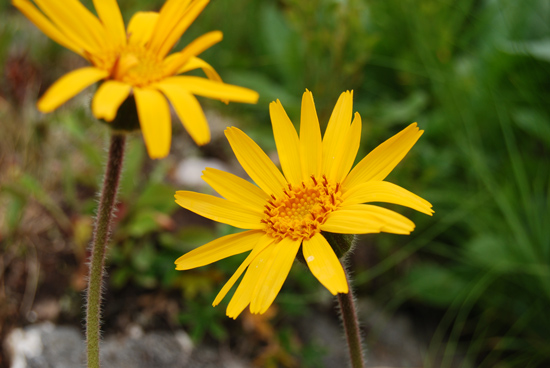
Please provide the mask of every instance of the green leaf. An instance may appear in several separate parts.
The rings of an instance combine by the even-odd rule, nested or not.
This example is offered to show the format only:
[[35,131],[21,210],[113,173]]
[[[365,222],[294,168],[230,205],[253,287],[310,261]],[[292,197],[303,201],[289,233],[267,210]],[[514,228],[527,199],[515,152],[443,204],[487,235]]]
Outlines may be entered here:
[[22,218],[23,214],[25,208],[27,203],[26,199],[16,195],[11,197],[11,198],[5,206],[5,213],[8,233],[12,233],[16,232]]
[[190,227],[186,227],[179,231],[176,237],[178,241],[175,245],[174,249],[178,250],[182,252],[186,252],[214,240],[214,235],[212,229],[202,226],[194,226]]
[[138,285],[145,288],[149,288],[149,289],[157,287],[158,283],[158,282],[154,275],[137,273],[134,275],[134,279]]
[[155,231],[159,230],[160,226],[155,219],[155,211],[144,210],[137,213],[135,216],[131,217],[130,222],[126,227],[129,235],[138,238]]
[[209,330],[213,337],[220,341],[225,340],[227,337],[227,330],[221,324],[216,321],[212,321],[212,322],[209,326]]
[[450,305],[455,298],[465,287],[465,282],[456,275],[453,271],[434,264],[422,264],[424,265],[414,267],[408,274],[403,282],[408,293],[412,296],[420,299],[428,303],[438,306],[445,306]]
[[110,280],[112,286],[118,289],[119,289],[125,286],[132,274],[132,270],[128,268],[119,268],[110,273]]
[[212,290],[214,281],[210,273],[182,273],[179,277],[179,283],[182,290],[186,299],[192,299],[201,294],[206,294]]
[[22,198],[32,197],[46,209],[56,221],[61,228],[68,231],[72,226],[71,222],[67,216],[57,203],[56,203],[44,189],[42,185],[39,181],[29,174],[24,173],[15,180],[13,184],[3,186],[2,190],[10,192]]
[[175,189],[171,186],[163,183],[155,182],[150,182],[144,189],[135,203],[134,208],[139,210],[145,208],[151,208],[168,215],[170,214],[178,207],[174,200]]
[[545,61],[550,62],[550,39],[541,39],[535,41],[515,42],[511,42],[507,43],[504,47],[507,52],[512,54],[521,55],[530,55],[537,59]]
[[172,249],[176,248],[176,247],[179,242],[178,238],[173,234],[168,232],[163,232],[159,234],[158,241],[159,245],[167,249]]
[[496,236],[492,235],[490,233],[481,235],[466,243],[464,248],[465,256],[475,264],[491,270],[506,269],[519,261],[508,250],[506,242]]
[[545,142],[548,147],[550,147],[550,129],[549,118],[540,111],[533,109],[522,108],[514,110],[512,115],[517,125],[527,133],[531,135],[534,139],[539,139]]
[[289,26],[281,11],[276,7],[274,3],[264,3],[265,5],[260,12],[262,30],[261,35],[270,60],[274,63],[274,67],[279,71],[279,76],[287,81],[287,84],[292,84],[302,79],[300,73],[304,66],[300,59],[302,49],[298,45],[299,35],[294,32]]
[[376,118],[386,125],[391,126],[397,124],[404,124],[404,122],[410,122],[416,119],[427,106],[429,101],[428,94],[421,90],[417,90],[409,95],[408,97],[400,101],[392,101],[384,103],[377,108],[375,114]]
[[103,150],[99,147],[97,145],[95,141],[89,139],[88,132],[83,127],[78,115],[73,113],[74,114],[60,114],[63,126],[70,134],[72,139],[78,147],[80,152],[84,155],[87,163],[96,168],[102,168],[105,154]]
[[153,262],[156,256],[156,252],[153,245],[149,243],[145,243],[141,248],[134,249],[131,256],[132,258],[132,264],[137,270],[141,271],[145,271],[150,269]]
[[286,110],[290,115],[289,107],[291,111],[299,111],[299,104],[290,105],[294,101],[300,101],[296,96],[292,94],[282,85],[270,79],[264,74],[252,71],[241,71],[239,72],[234,72],[226,79],[227,83],[245,86],[258,92],[261,97],[257,106],[260,107],[262,103],[269,103],[278,99],[282,101]]
[[133,194],[141,178],[141,172],[145,155],[144,145],[141,139],[129,139],[128,146],[125,155],[124,168],[120,182],[120,188],[119,192],[122,200],[125,201],[129,199]]

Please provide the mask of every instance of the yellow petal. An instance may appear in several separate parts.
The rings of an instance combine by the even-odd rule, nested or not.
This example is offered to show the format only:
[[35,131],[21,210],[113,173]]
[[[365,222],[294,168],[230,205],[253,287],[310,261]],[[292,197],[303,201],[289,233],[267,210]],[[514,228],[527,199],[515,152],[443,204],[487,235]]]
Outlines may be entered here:
[[87,87],[97,82],[102,79],[106,78],[109,74],[108,72],[94,67],[84,67],[68,73],[55,82],[44,94],[39,100],[37,105],[39,110],[45,113],[50,112],[54,110]]
[[341,264],[330,245],[324,237],[319,233],[308,240],[304,240],[302,246],[303,255],[310,270],[315,277],[334,295],[338,293],[348,293],[348,283],[343,269]]
[[[101,51],[105,49],[106,46],[110,41],[103,25],[95,15],[89,10],[78,0],[63,0],[62,5],[68,12],[68,14],[73,16],[82,26],[85,31],[93,40],[98,46]],[[50,1],[52,0],[45,0]]]
[[[184,64],[179,69],[175,74],[179,74],[196,69],[201,68],[205,74],[210,80],[218,82],[223,82],[219,75],[212,66],[201,59],[193,56]],[[227,100],[222,100],[226,104],[230,102]]]
[[[253,259],[236,291],[228,305],[226,313],[230,318],[236,319],[241,312],[249,305],[254,295],[255,288],[258,282],[260,274],[266,266],[269,259],[271,259],[274,247],[273,244],[269,244]],[[271,238],[267,236],[265,242],[268,242]]]
[[321,230],[323,231],[342,234],[358,234],[377,233],[381,232],[381,226],[380,222],[370,217],[358,217],[357,212],[346,210],[337,210],[329,215],[325,223],[321,225]]
[[34,24],[45,34],[54,41],[67,48],[84,57],[84,55],[82,46],[75,42],[63,33],[34,6],[30,1],[24,0],[12,0],[12,4],[16,7]]
[[269,106],[270,115],[279,158],[284,175],[289,182],[294,185],[299,185],[302,181],[302,173],[300,161],[300,142],[295,128],[285,111],[279,100],[272,102]]
[[198,55],[223,39],[223,34],[219,31],[211,31],[197,38],[188,45],[180,52],[174,53],[165,58],[163,62],[163,67],[166,75],[174,75],[193,57]]
[[342,151],[340,163],[336,167],[332,167],[335,172],[334,182],[341,182],[349,172],[355,160],[360,144],[362,123],[360,115],[356,111],[354,119],[348,133],[348,135],[345,140],[341,145],[341,151]]
[[204,145],[210,141],[210,131],[203,111],[197,99],[188,91],[180,85],[175,83],[171,83],[167,80],[162,81],[154,84],[153,87],[158,89],[163,92],[170,101],[183,125],[195,142],[199,145]]
[[156,25],[151,39],[148,46],[151,51],[163,57],[165,55],[160,55],[159,51],[166,39],[172,33],[178,22],[190,6],[191,0],[167,0],[159,11],[159,21]]
[[[214,306],[218,305],[242,274],[252,261],[255,260],[259,253],[274,242],[274,239],[266,235],[262,235],[257,241],[256,245],[251,252],[228,281],[223,287],[218,294],[215,299],[212,305]],[[251,301],[249,300],[243,308],[244,309],[248,303]]]
[[[164,57],[172,48],[188,28],[203,10],[209,1],[207,0],[194,0],[190,5],[183,8],[180,6],[183,11],[178,13],[174,12],[168,13],[163,13],[161,9],[161,22],[166,21],[167,25],[173,22],[173,28],[168,33],[158,38],[162,37],[161,44],[158,49],[158,53],[159,57]],[[154,47],[155,38],[153,39],[152,48]],[[169,19],[165,18],[169,17]]]
[[261,212],[252,210],[249,208],[238,203],[229,201],[221,198],[199,193],[184,191],[178,191],[175,196],[177,204],[191,211],[209,219],[243,229],[263,229],[264,225],[260,221],[264,215]]
[[312,93],[307,90],[303,95],[301,109],[300,136],[300,152],[302,171],[302,177],[304,181],[307,181],[311,175],[320,176],[322,159],[322,144],[320,128]]
[[370,181],[355,186],[344,192],[342,197],[343,201],[342,206],[371,202],[383,202],[396,204],[408,207],[429,215],[433,215],[432,204],[413,193],[399,186],[389,182],[381,181]]
[[383,225],[380,231],[385,232],[399,234],[409,234],[415,229],[415,224],[410,220],[404,216],[396,212],[379,206],[363,204],[356,205],[352,205],[341,208],[344,209],[349,209],[353,211],[355,210],[366,214],[370,213],[378,219]]
[[373,205],[358,204],[356,205],[351,205],[339,208],[338,210],[329,214],[326,221],[321,227],[322,231],[346,234],[360,234],[384,232],[399,234],[409,234],[415,227],[414,223],[405,217],[393,211]]
[[173,14],[178,15],[187,8],[191,0],[167,0],[163,5],[159,12],[159,17],[160,21],[155,24],[149,44],[149,48],[156,53],[164,40],[173,28],[176,21],[176,19],[170,16]]
[[177,76],[167,78],[162,82],[178,85],[193,94],[224,101],[229,101],[249,103],[256,103],[259,97],[258,92],[242,87],[209,80],[201,77],[191,76]]
[[203,71],[209,79],[215,81],[222,82],[222,79],[212,66],[203,60],[197,57],[192,57],[175,73],[178,74],[197,69],[199,68],[203,70]]
[[301,240],[293,240],[290,238],[285,238],[278,243],[272,245],[273,251],[269,258],[267,263],[262,269],[257,281],[252,297],[250,305],[250,312],[262,314],[269,308],[278,294],[283,284],[287,277],[301,244]]
[[404,157],[424,132],[418,129],[416,122],[415,122],[377,147],[358,163],[355,167],[349,174],[343,183],[344,188],[350,188],[361,183],[369,181],[379,181],[384,180],[387,176]]
[[283,190],[287,185],[285,178],[269,158],[254,141],[238,128],[232,127],[225,130],[225,134],[240,164],[256,184],[268,194],[278,196],[283,195]]
[[153,31],[158,20],[159,14],[156,12],[136,12],[132,17],[128,25],[127,34],[129,44],[139,45],[143,46],[149,41],[153,33]]
[[66,36],[72,39],[88,52],[96,53],[103,49],[106,38],[104,27],[95,16],[77,0],[54,1],[48,0],[35,0],[35,2],[40,8],[56,25]]
[[230,201],[239,203],[252,209],[261,212],[263,212],[265,206],[270,197],[262,190],[253,184],[235,175],[219,170],[212,168],[206,168],[203,172],[202,179],[206,182],[223,197]]
[[101,20],[110,39],[115,46],[123,45],[126,41],[126,37],[124,23],[120,10],[116,0],[93,0],[94,6]]
[[347,143],[352,113],[352,103],[353,93],[348,91],[341,94],[331,115],[323,140],[322,173],[326,174],[331,181],[336,181],[336,175],[346,151],[345,143]]
[[153,159],[162,158],[166,157],[170,151],[171,131],[171,122],[169,106],[163,95],[157,91],[152,89],[137,88],[133,88],[138,115],[142,132],[149,156]]
[[187,253],[179,258],[175,261],[176,266],[176,270],[186,270],[195,268],[210,264],[222,259],[248,251],[254,248],[258,241],[265,233],[259,230],[251,230],[240,233],[228,235],[224,236],[199,247]]
[[116,117],[117,111],[120,106],[129,95],[131,90],[131,86],[125,83],[113,80],[108,80],[101,84],[101,85],[96,92],[92,101],[92,111],[95,117],[99,119],[103,119],[108,122],[110,122]]

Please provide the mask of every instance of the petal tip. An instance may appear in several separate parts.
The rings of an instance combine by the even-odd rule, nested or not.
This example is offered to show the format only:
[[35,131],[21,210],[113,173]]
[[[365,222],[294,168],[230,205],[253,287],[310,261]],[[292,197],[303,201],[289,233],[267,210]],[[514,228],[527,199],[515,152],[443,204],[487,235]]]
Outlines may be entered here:
[[49,104],[44,103],[43,99],[40,99],[36,104],[37,109],[41,112],[43,113],[47,113],[51,112],[56,109],[50,108],[52,107],[47,105]]
[[303,100],[308,97],[312,99],[313,99],[313,97],[312,92],[307,89],[306,90],[303,94],[302,98]]
[[251,94],[253,95],[251,99],[254,102],[250,102],[256,104],[258,101],[260,96],[258,92],[253,90],[250,91],[254,92]]
[[219,41],[223,40],[223,32],[219,30],[216,30],[211,32],[213,37],[213,38],[218,39],[219,39]]
[[210,141],[210,137],[207,138],[209,139],[199,139],[195,140],[195,143],[199,146],[203,146],[209,143]]

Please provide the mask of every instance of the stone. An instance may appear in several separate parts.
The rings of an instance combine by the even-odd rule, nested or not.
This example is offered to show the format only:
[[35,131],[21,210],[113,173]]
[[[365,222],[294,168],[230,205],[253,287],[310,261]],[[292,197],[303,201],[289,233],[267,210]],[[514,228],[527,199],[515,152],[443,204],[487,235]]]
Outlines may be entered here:
[[189,157],[179,163],[176,167],[174,175],[174,179],[176,183],[185,187],[185,188],[202,189],[208,185],[201,178],[203,170],[204,170],[208,167],[224,171],[229,171],[228,166],[218,159],[212,158]]
[[5,343],[5,348],[8,354],[11,358],[11,368],[68,368],[81,367],[85,356],[85,350],[83,338],[79,331],[75,327],[56,326],[49,322],[29,326],[23,329],[19,328],[12,331],[7,337]]
[[[228,351],[220,353],[209,347],[195,347],[187,333],[182,330],[171,332],[161,331],[145,332],[138,326],[131,326],[126,334],[106,337],[102,343],[101,350],[101,356],[102,366],[112,368],[236,368],[248,368],[249,364],[240,360]],[[85,347],[84,338],[80,330],[73,326],[56,326],[50,322],[47,322],[15,329],[7,336],[5,343],[5,349],[11,360],[11,368],[79,368],[85,366]]]

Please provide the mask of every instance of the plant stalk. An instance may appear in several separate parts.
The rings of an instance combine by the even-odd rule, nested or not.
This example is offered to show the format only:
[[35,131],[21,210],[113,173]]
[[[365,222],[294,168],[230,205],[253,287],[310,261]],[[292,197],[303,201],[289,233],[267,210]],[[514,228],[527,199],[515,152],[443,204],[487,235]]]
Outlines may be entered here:
[[116,198],[123,161],[126,136],[122,134],[116,133],[112,133],[110,141],[107,164],[99,204],[91,248],[87,296],[86,325],[87,357],[87,366],[90,368],[100,368],[100,362],[99,353],[101,314],[101,300],[104,264],[107,245],[110,235],[112,220],[114,215]]
[[349,290],[348,294],[340,293],[336,295],[338,299],[349,351],[351,364],[352,368],[364,368],[364,360],[363,355],[362,342],[353,294],[349,280],[349,275],[345,266],[343,266],[348,284]]

